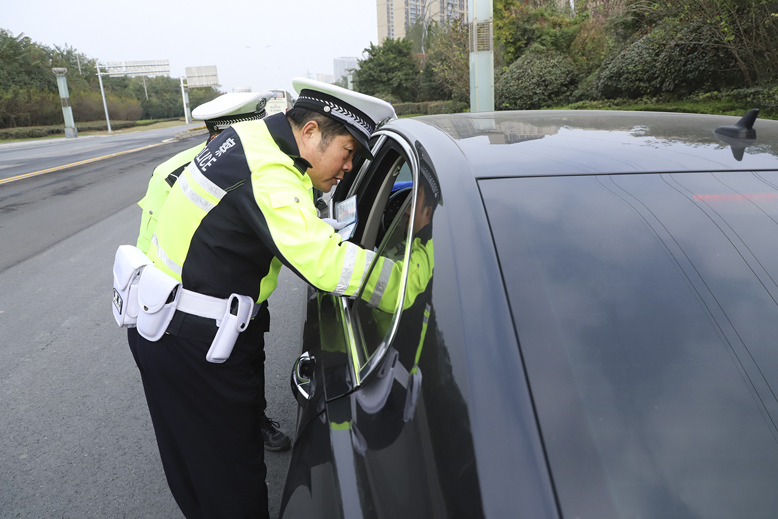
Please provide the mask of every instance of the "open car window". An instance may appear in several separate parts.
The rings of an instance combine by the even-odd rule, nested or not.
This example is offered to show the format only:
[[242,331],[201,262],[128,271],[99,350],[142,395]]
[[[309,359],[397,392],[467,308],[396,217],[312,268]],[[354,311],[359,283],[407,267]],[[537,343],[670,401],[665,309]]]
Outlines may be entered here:
[[353,343],[349,349],[357,383],[364,379],[377,365],[397,328],[402,310],[410,253],[409,244],[413,243],[413,208],[415,201],[414,179],[417,175],[415,158],[410,148],[394,138],[387,138],[369,169],[362,178],[358,178],[347,194],[356,194],[358,209],[358,226],[351,240],[363,247],[376,253],[374,259],[363,278],[363,282],[357,297],[348,304]]

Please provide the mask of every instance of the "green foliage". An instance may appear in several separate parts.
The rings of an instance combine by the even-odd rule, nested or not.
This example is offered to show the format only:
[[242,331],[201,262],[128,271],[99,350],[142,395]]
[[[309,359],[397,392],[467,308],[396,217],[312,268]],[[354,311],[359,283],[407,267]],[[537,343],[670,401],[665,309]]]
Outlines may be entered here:
[[419,99],[422,101],[429,101],[443,99],[447,99],[451,97],[451,90],[449,86],[443,82],[441,77],[435,73],[435,67],[436,63],[429,58],[425,63],[419,78]]
[[[33,42],[23,34],[16,36],[4,29],[0,29],[0,128],[11,128],[21,126],[37,126],[60,125],[64,122],[56,79],[51,70],[54,66],[68,68],[67,81],[74,117],[76,123],[104,120],[105,114],[94,60],[68,46],[50,48]],[[119,120],[158,119],[183,116],[184,112],[179,80],[168,77],[145,78],[149,100],[147,100],[142,78],[119,77],[115,78],[104,76],[103,81],[110,118]],[[190,106],[195,107],[218,96],[219,92],[212,88],[196,88],[189,91]]]
[[582,25],[586,18],[585,12],[570,18],[568,9],[560,9],[553,5],[545,7],[535,8],[520,0],[494,0],[494,38],[495,46],[501,50],[503,62],[508,65],[513,63],[534,44],[560,52],[567,53],[581,29]]
[[682,96],[701,90],[709,90],[716,85],[725,86],[734,82],[733,72],[737,67],[730,53],[710,39],[705,29],[698,24],[678,24],[668,21],[644,34],[638,36],[604,63],[594,85],[595,94],[605,98],[653,96],[663,94]]
[[7,91],[14,87],[34,89],[43,92],[57,92],[56,77],[51,73],[51,53],[50,49],[36,45],[22,33],[17,36],[6,30],[0,28],[0,91]]
[[427,115],[453,113],[460,113],[465,111],[469,108],[469,104],[456,101],[434,101],[432,102],[402,103],[393,105],[395,111],[398,116],[413,115]]
[[559,52],[535,45],[514,62],[500,78],[495,87],[495,102],[497,110],[535,109],[566,101],[574,91],[579,79],[579,74],[571,58]]
[[470,92],[469,49],[468,29],[465,24],[456,21],[451,24],[437,29],[430,44],[430,51],[424,71],[431,70],[431,81],[436,85],[436,89],[426,99],[454,100],[461,102],[469,102]]
[[[727,51],[736,64],[744,84],[751,86],[761,81],[778,79],[778,17],[773,16],[778,10],[778,0],[672,0],[645,0],[637,1],[633,0],[629,10],[637,16],[642,16],[649,23],[665,20],[684,26],[689,25],[698,27],[706,40]],[[679,43],[696,43],[688,40]]]
[[357,78],[356,87],[358,91],[369,95],[388,94],[402,101],[415,101],[418,97],[418,85],[419,65],[412,55],[412,42],[404,38],[395,40],[385,39],[382,45],[378,46],[371,43],[369,48],[366,48],[367,58],[359,62],[360,67],[356,74]]
[[760,108],[760,117],[778,117],[778,84],[764,87],[736,88],[722,90],[703,93],[689,98],[692,102],[713,102],[751,109],[756,108]]
[[439,32],[443,27],[435,21],[426,23],[419,17],[415,22],[406,28],[406,38],[412,42],[412,53],[415,55],[423,55],[429,53],[430,44],[436,37]]

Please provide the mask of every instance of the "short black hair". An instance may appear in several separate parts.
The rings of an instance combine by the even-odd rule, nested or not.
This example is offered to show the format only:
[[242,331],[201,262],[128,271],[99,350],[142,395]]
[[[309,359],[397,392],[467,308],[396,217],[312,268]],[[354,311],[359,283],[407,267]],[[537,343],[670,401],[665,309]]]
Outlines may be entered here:
[[295,130],[301,130],[307,123],[312,120],[317,122],[322,138],[320,145],[322,149],[326,148],[336,136],[347,135],[351,135],[345,125],[329,117],[314,111],[303,108],[292,108],[286,114],[287,119]]

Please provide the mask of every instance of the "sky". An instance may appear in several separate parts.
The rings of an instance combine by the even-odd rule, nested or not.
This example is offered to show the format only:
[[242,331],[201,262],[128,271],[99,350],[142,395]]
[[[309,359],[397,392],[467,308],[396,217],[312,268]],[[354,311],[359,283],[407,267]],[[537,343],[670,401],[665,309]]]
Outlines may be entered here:
[[170,76],[177,78],[185,74],[185,67],[216,65],[222,92],[230,92],[239,87],[250,87],[255,92],[271,89],[284,89],[294,94],[291,78],[309,75],[315,80],[317,73],[333,75],[333,59],[339,57],[362,57],[364,49],[377,40],[376,0],[294,0],[286,2],[269,2],[265,0],[232,0],[228,2],[195,0],[174,1],[168,0],[95,1],[91,0],[5,0],[0,17],[0,26],[17,36],[23,33],[37,43],[51,47],[68,45],[80,52],[104,62],[169,60]]

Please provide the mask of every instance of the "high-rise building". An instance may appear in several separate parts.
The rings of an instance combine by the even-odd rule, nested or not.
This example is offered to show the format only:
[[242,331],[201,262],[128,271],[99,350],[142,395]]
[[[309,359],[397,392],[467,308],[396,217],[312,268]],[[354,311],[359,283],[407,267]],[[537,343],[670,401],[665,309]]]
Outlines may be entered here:
[[435,21],[442,24],[448,23],[459,18],[467,18],[467,11],[468,7],[467,0],[377,0],[377,23],[379,43],[387,38],[396,39],[406,37],[406,29],[422,18],[429,22]]
[[323,74],[317,73],[316,76],[316,80],[325,83],[329,83],[331,84],[335,82],[335,80],[334,76],[327,74]]
[[336,81],[340,79],[348,73],[346,69],[357,69],[358,67],[357,63],[358,59],[357,57],[341,57],[333,59],[334,74]]

